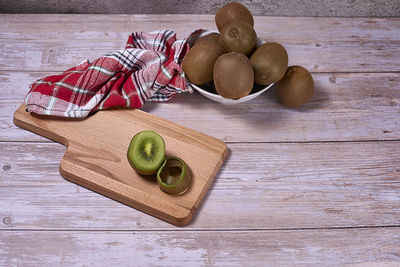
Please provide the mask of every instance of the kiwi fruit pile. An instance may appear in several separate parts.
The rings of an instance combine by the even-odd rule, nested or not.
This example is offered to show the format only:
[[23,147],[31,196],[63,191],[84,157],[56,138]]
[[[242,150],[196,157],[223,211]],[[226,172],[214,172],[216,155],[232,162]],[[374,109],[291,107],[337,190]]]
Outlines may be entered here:
[[191,182],[191,176],[187,174],[187,167],[185,161],[176,157],[166,156],[166,147],[164,139],[157,133],[151,130],[145,130],[134,135],[129,145],[127,153],[128,160],[137,173],[148,176],[156,174],[156,180],[161,190],[167,193],[174,194],[182,194],[187,190]]
[[314,90],[314,83],[311,75],[304,67],[298,66],[288,67],[288,53],[281,44],[274,42],[266,42],[257,47],[257,35],[254,29],[254,19],[250,11],[242,4],[235,2],[231,2],[218,9],[215,15],[215,22],[219,33],[213,32],[196,40],[183,61],[182,67],[188,80],[193,84],[207,88],[213,87],[216,93],[225,98],[232,99],[239,99],[266,86],[274,83],[279,102],[286,107],[293,108],[299,107],[310,100]]

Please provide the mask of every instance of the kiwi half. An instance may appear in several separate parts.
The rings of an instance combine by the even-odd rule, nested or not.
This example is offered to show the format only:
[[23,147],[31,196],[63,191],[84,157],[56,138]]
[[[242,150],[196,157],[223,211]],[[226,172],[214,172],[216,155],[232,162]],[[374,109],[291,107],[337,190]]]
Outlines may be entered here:
[[139,173],[145,175],[150,175],[155,174],[160,167],[163,163],[165,159],[165,143],[162,137],[157,133],[153,131],[149,130],[145,130],[138,133],[133,137],[131,141],[129,146],[127,155],[130,162],[135,170]]
[[191,182],[191,175],[189,175],[186,164],[183,160],[177,157],[170,156],[166,158],[164,162],[157,172],[157,181],[161,190],[167,193],[172,194],[183,194],[188,188]]

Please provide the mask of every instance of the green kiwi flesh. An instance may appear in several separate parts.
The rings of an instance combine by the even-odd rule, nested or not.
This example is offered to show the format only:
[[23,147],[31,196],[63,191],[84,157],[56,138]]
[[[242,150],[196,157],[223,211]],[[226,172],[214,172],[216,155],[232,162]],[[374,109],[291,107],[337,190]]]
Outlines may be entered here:
[[183,61],[182,66],[184,72],[189,81],[197,85],[205,84],[211,82],[213,78],[213,68],[215,63],[219,56],[226,52],[224,50],[217,42],[209,42],[200,42],[196,44],[190,49],[188,53],[185,57]]
[[220,33],[222,31],[225,25],[233,21],[243,21],[248,23],[252,28],[254,25],[254,19],[250,11],[243,5],[237,2],[232,2],[230,3],[225,5],[218,9],[215,16],[215,22],[217,27]]
[[220,34],[215,32],[211,33],[201,37],[195,41],[195,44],[202,42],[209,41],[217,43],[219,43],[219,38]]
[[252,66],[249,60],[245,55],[234,52],[230,52],[232,53],[225,54],[219,57],[215,64],[213,73],[214,81],[215,88],[218,94],[225,98],[232,99],[238,99],[247,95],[250,93],[253,87],[254,79],[254,74]]
[[129,161],[135,170],[139,173],[145,175],[150,175],[155,174],[160,167],[163,163],[165,159],[165,143],[162,137],[157,133],[153,131],[149,130],[145,130],[138,133],[133,137],[131,141],[129,146],[127,155]]
[[311,75],[304,67],[298,66],[289,66],[283,78],[283,79],[274,85],[278,98],[281,104],[285,106],[290,108],[294,108],[299,107],[309,101],[313,94],[314,90],[314,84],[313,79]]
[[252,52],[255,47],[257,43],[257,36],[255,30],[248,23],[241,21],[233,21],[226,25],[223,29],[219,38],[220,45],[224,48],[226,52],[234,52],[241,53],[247,55]]
[[263,85],[268,85],[272,83],[276,82],[282,79],[286,71],[288,64],[288,55],[284,47],[277,43],[264,43],[256,49],[254,53],[250,57],[251,64],[253,65],[255,77],[254,79],[256,83]]
[[182,159],[175,157],[170,156],[166,158],[164,162],[157,172],[157,181],[160,188],[163,191],[170,194],[181,194],[185,192],[188,188],[191,182],[191,176],[188,171],[186,163]]

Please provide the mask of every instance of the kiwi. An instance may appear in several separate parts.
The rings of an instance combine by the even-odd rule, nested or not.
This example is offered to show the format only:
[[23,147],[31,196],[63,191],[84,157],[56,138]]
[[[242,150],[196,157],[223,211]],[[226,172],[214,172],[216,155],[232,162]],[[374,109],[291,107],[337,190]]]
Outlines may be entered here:
[[251,63],[254,69],[255,77],[254,79],[256,83],[263,85],[268,85],[272,83],[276,82],[282,79],[286,71],[288,64],[288,55],[284,47],[277,43],[264,43],[256,49],[250,58]]
[[238,99],[247,95],[251,92],[253,86],[254,78],[254,74],[252,66],[249,60],[245,55],[238,53],[234,52],[230,52],[219,57],[215,64],[213,73],[215,88],[218,94],[225,98],[234,99]]
[[233,21],[226,25],[223,29],[219,38],[220,45],[224,48],[226,52],[236,52],[241,53],[246,55],[250,53],[255,47],[257,43],[257,36],[255,30],[247,22],[239,21]]
[[153,131],[149,130],[145,130],[138,133],[133,137],[131,141],[129,146],[127,155],[129,161],[137,172],[144,175],[150,175],[155,174],[160,167],[163,163],[165,159],[165,143],[162,137],[157,133]]
[[242,21],[247,22],[252,28],[254,25],[254,20],[252,15],[250,11],[243,5],[237,2],[232,2],[230,3],[225,5],[218,9],[215,16],[215,22],[219,32],[221,32],[225,25],[233,21]]
[[157,173],[157,181],[160,188],[163,191],[170,194],[183,194],[188,188],[191,182],[191,176],[188,170],[187,171],[187,166],[185,162],[181,159],[177,157],[167,157],[163,164],[160,168]]
[[213,78],[213,68],[215,63],[219,56],[226,52],[224,50],[217,42],[199,42],[193,46],[185,57],[183,61],[182,66],[184,72],[189,81],[197,85],[205,84],[211,82]]
[[203,36],[195,41],[195,44],[206,41],[209,41],[219,43],[219,38],[220,34],[215,32],[208,34],[204,36]]
[[314,88],[314,84],[313,79],[311,75],[304,67],[298,66],[289,66],[283,78],[283,79],[274,85],[278,98],[281,104],[287,107],[291,108],[295,108],[300,106],[304,104],[309,101],[313,94]]

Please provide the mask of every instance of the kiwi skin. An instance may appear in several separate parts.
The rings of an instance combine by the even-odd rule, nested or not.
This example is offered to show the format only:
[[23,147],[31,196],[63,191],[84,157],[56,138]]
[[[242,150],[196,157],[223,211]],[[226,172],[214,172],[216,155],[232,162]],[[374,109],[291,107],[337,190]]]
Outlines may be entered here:
[[280,103],[285,106],[289,108],[296,108],[308,102],[312,96],[314,91],[314,83],[313,79],[311,75],[304,67],[300,66],[289,66],[283,78],[283,79],[274,85],[277,96]]
[[220,34],[215,32],[208,34],[204,36],[203,36],[195,41],[195,44],[202,42],[209,41],[217,43],[219,43],[219,38]]
[[254,27],[254,19],[250,11],[243,5],[237,2],[232,2],[230,3],[225,5],[218,9],[215,16],[215,21],[218,31],[221,32],[226,24],[227,24],[233,21],[243,21],[248,23],[252,27]]
[[205,84],[211,82],[213,78],[213,68],[215,63],[219,56],[225,53],[224,49],[217,43],[213,42],[206,41],[204,42],[200,42],[196,44],[190,49],[188,53],[185,57],[182,63],[182,67],[185,74],[189,81],[197,85]]
[[254,69],[255,77],[254,79],[256,83],[263,85],[268,85],[272,83],[276,82],[282,79],[285,73],[288,66],[288,55],[284,47],[277,43],[264,43],[256,49],[254,53],[251,55],[250,60]]
[[239,21],[233,21],[226,25],[223,29],[220,35],[219,40],[220,45],[224,48],[226,52],[236,52],[247,55],[256,47],[257,41],[257,36],[255,30],[247,22]]
[[[165,142],[161,136],[157,133],[151,130],[146,130],[138,133],[131,139],[127,153],[128,160],[131,165],[137,173],[144,175],[151,175],[155,174],[163,163],[165,159]],[[148,166],[144,167],[139,163],[137,162],[141,161],[134,157],[137,155],[135,154],[138,147],[140,145],[139,142],[142,141],[145,137],[149,138],[158,139],[159,141],[159,151],[156,152],[160,154],[152,169]],[[158,141],[152,140],[156,143]]]
[[218,94],[225,98],[232,99],[238,99],[247,95],[250,93],[253,87],[254,79],[254,74],[252,66],[249,60],[245,55],[235,52],[231,52],[220,56],[215,64],[213,73],[214,81],[215,88]]

